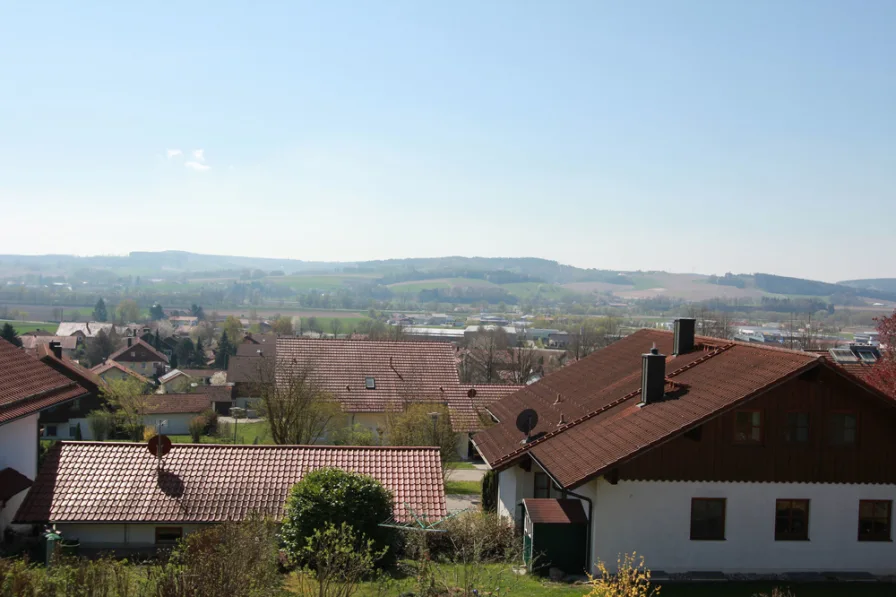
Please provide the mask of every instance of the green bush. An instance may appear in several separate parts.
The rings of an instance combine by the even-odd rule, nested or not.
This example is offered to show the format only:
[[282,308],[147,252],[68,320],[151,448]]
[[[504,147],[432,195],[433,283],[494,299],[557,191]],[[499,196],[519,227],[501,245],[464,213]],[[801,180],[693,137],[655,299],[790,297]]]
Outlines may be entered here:
[[384,563],[393,563],[395,532],[378,525],[392,517],[392,495],[380,482],[370,477],[333,468],[323,468],[309,473],[291,489],[286,505],[286,512],[281,531],[281,538],[286,552],[293,564],[304,565],[308,564],[308,555],[305,548],[309,539],[314,536],[315,531],[331,526],[339,528],[344,522],[352,527],[361,541],[372,540],[372,550],[378,552],[389,549]]
[[209,408],[200,415],[204,418],[205,427],[203,432],[207,435],[212,435],[217,431],[218,421],[218,413],[213,408]]
[[481,499],[482,511],[493,513],[497,512],[498,496],[498,477],[496,473],[490,469],[485,474],[482,480]]
[[509,520],[492,513],[477,511],[466,511],[455,517],[445,521],[441,526],[445,533],[427,533],[427,546],[409,543],[410,553],[405,554],[414,559],[421,557],[423,553],[413,553],[414,549],[426,549],[435,561],[461,561],[480,564],[512,561],[517,558],[521,545],[521,540],[516,534],[514,526]]

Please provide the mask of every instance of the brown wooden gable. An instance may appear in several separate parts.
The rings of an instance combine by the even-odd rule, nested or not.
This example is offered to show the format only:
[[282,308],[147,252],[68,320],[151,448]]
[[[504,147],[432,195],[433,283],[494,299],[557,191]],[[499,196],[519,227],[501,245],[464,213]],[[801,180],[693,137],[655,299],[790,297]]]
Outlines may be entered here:
[[[614,474],[621,480],[786,482],[838,483],[896,483],[896,408],[859,385],[826,367],[821,366],[705,423],[694,431],[674,439],[620,466]],[[834,412],[855,412],[858,417],[857,442],[851,446],[838,446],[830,444],[829,417]],[[762,414],[762,440],[756,445],[735,443],[735,413],[739,410],[759,410]],[[809,413],[809,437],[807,443],[789,443],[786,439],[788,413]]]

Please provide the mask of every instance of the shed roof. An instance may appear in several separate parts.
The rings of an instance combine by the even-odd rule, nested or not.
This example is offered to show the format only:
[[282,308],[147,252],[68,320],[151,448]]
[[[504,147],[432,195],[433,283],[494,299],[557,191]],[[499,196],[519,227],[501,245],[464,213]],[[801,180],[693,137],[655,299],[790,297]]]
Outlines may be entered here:
[[588,520],[583,507],[581,500],[572,499],[528,498],[523,500],[524,505],[531,521],[535,524],[587,524]]

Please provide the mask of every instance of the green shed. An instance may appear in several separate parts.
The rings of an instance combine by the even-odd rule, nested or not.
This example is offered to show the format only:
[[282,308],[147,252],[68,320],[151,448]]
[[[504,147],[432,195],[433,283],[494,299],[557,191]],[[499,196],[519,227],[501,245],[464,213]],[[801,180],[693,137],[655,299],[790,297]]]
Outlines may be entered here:
[[558,568],[568,574],[582,574],[586,567],[587,553],[588,520],[581,501],[576,499],[524,499],[524,557],[526,565],[533,573],[546,574],[551,567]]

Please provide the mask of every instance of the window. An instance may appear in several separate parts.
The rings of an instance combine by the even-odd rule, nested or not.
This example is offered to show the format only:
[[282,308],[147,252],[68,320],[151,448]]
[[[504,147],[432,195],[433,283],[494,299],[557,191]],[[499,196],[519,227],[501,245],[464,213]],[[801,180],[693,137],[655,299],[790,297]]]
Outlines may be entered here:
[[775,541],[800,540],[808,540],[809,508],[809,500],[801,499],[781,499],[776,501],[775,530]]
[[787,414],[787,422],[785,438],[788,443],[800,444],[809,442],[809,413],[801,412],[791,412]]
[[693,498],[691,505],[691,517],[690,540],[725,540],[725,524],[726,500],[713,498]]
[[372,390],[376,388],[375,379],[374,377],[366,377],[365,380],[365,388],[369,390]]
[[860,500],[859,507],[859,522],[858,541],[890,541],[891,537],[891,520],[892,502],[887,500]]
[[72,438],[76,438],[78,434],[78,431],[79,427],[77,424],[71,425],[70,423],[69,430],[69,437]]
[[58,432],[56,425],[48,425],[44,427],[44,436],[49,437],[53,437],[57,436]]
[[856,443],[857,431],[857,418],[854,412],[836,412],[831,414],[830,418],[829,433],[829,438],[831,445],[842,446],[854,445]]
[[551,481],[547,474],[543,472],[536,472],[534,475],[534,498],[550,498]]
[[756,444],[761,443],[762,439],[762,412],[758,410],[744,410],[735,412],[735,443]]
[[170,545],[174,544],[183,537],[183,532],[182,527],[155,527],[155,543],[162,545]]

